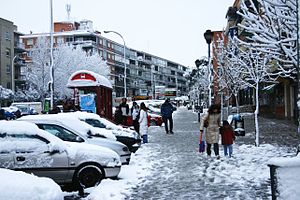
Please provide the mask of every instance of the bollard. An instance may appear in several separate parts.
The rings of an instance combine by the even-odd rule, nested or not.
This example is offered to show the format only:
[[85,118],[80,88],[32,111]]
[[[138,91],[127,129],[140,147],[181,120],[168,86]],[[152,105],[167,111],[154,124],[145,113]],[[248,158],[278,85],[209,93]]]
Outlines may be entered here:
[[276,175],[276,170],[278,167],[274,165],[268,165],[270,168],[270,174],[271,184],[271,188],[272,200],[276,200],[279,193],[277,189],[277,185],[278,183]]

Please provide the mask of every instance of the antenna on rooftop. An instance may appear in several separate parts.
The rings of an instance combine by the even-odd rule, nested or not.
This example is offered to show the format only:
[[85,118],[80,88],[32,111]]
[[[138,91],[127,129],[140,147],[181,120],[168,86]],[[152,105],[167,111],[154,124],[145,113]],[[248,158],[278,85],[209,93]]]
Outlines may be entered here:
[[70,20],[71,6],[71,4],[66,4],[66,8],[67,14],[68,18],[67,16],[68,22]]

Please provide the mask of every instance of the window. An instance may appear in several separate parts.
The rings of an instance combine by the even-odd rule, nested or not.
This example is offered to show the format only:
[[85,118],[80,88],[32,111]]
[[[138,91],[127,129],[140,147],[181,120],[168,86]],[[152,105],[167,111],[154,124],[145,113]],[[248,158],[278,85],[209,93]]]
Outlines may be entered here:
[[99,39],[99,43],[102,47],[103,43],[103,39]]
[[11,89],[11,82],[7,82],[7,88],[10,89]]
[[114,46],[111,42],[107,41],[107,47],[113,49],[114,49]]
[[8,64],[6,66],[6,74],[10,74],[11,72],[11,66],[12,65]]
[[110,53],[108,53],[107,56],[108,60],[115,60],[115,55]]
[[75,39],[71,36],[67,36],[69,37],[66,37],[66,42],[73,42],[74,40]]
[[38,127],[54,135],[64,141],[77,142],[81,142],[85,141],[83,139],[79,140],[77,139],[80,137],[70,131],[64,128],[57,125],[49,124],[38,124]]
[[27,40],[27,45],[33,45],[33,39],[32,38],[30,39]]
[[98,50],[99,55],[102,57],[103,57],[103,51],[102,50]]
[[11,40],[12,39],[11,34],[11,33],[7,31],[6,33],[5,31],[5,39],[7,40]]
[[101,121],[94,119],[87,119],[84,121],[94,127],[102,128],[106,128],[106,127]]
[[58,44],[63,44],[64,42],[64,38],[62,37],[57,37],[57,39],[56,39]]
[[6,48],[5,53],[6,51],[6,56],[9,57],[11,56],[11,52],[9,48]]
[[3,135],[0,138],[0,152],[9,152],[24,153],[41,152],[49,151],[47,143],[50,143],[47,140],[37,135],[17,134],[6,135],[1,134]]

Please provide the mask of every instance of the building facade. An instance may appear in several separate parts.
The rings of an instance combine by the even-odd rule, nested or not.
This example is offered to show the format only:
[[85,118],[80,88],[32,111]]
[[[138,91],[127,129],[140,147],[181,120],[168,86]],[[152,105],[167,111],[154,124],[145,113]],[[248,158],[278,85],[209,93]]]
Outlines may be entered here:
[[[144,98],[154,97],[155,91],[155,86],[165,86],[169,88],[176,88],[178,95],[182,95],[187,94],[188,85],[184,75],[188,69],[187,67],[174,62],[145,52],[132,49],[126,46],[125,51],[125,64],[124,61],[124,46],[107,38],[103,37],[99,31],[94,31],[93,28],[92,22],[88,20],[86,20],[79,22],[54,22],[54,43],[68,43],[75,46],[79,45],[87,52],[91,54],[98,53],[111,69],[111,80],[115,97],[123,97],[124,93],[124,82],[125,73],[124,69],[126,68],[126,83],[127,97]],[[49,34],[29,34],[21,37],[26,49],[30,52],[30,50],[34,45],[38,37],[44,36],[49,37]]]
[[13,22],[0,18],[0,85],[5,88],[10,89],[14,92],[17,87],[21,87],[24,82],[21,73],[22,66],[24,65],[24,60],[22,59],[22,55],[25,51],[24,46],[20,41],[21,33],[17,32],[17,26],[13,24]]

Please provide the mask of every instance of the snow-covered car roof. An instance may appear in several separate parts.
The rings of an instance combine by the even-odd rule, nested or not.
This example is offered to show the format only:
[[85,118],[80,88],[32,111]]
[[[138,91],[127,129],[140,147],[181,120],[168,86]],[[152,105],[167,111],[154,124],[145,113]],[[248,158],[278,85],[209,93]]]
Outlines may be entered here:
[[11,107],[4,107],[0,108],[1,109],[5,109],[3,110],[13,113],[11,112],[15,112],[20,109],[18,109],[18,108],[14,106],[9,106]]
[[105,125],[107,129],[109,129],[113,130],[113,134],[119,136],[124,136],[137,138],[137,133],[129,128],[125,128],[119,125],[117,125],[110,121],[106,119],[101,117],[98,115],[94,113],[91,113],[78,111],[76,112],[64,113],[60,113],[58,114],[63,116],[66,115],[70,115],[75,116],[79,119],[81,120],[92,119],[98,120]]
[[[65,143],[60,139],[52,135],[45,131],[40,129],[34,124],[29,122],[19,121],[0,121],[0,134],[15,135],[37,135],[42,137],[46,139],[50,142],[51,148],[53,150],[57,150],[61,152],[65,150],[66,148]],[[0,149],[9,149],[3,145],[2,145]]]
[[116,137],[111,133],[105,130],[98,128],[96,128],[82,121],[77,118],[66,115],[60,115],[63,113],[58,113],[60,114],[55,114],[35,115],[30,115],[24,116],[17,120],[25,120],[33,121],[31,120],[38,121],[43,121],[43,120],[47,121],[52,120],[50,121],[62,122],[72,130],[75,130],[81,132],[79,133],[84,133],[85,136],[88,137],[88,132],[92,135],[98,135],[98,134],[102,135],[107,138],[112,140],[116,140]]
[[[63,200],[64,196],[60,186],[53,181],[52,179],[43,177],[38,177],[34,175],[19,171],[16,171],[0,168],[0,176],[3,181],[0,181],[0,186],[1,190],[0,195],[0,199],[8,199],[12,200],[27,199],[33,199],[54,200]],[[33,197],[34,194],[34,199]]]
[[[66,117],[69,118],[73,118],[81,120],[88,119],[88,118],[101,120],[99,115],[92,113],[77,111],[77,112],[59,113],[57,115],[64,118]],[[93,127],[94,132],[99,133],[97,134],[102,134],[104,136],[109,139],[116,140],[116,138],[112,131],[110,130],[104,129],[106,128],[101,128]]]

